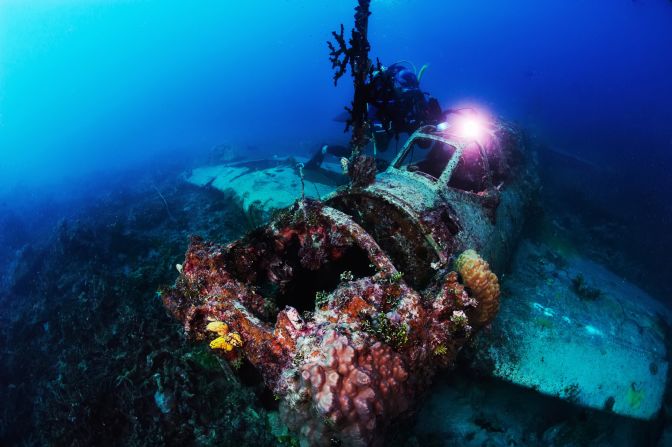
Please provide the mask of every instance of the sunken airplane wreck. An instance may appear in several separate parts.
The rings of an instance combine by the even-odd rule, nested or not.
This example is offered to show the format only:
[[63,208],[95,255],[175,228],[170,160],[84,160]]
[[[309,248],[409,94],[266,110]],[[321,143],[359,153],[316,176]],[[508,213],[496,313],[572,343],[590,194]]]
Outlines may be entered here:
[[[415,127],[406,143],[383,172],[377,172],[375,159],[360,154],[371,138],[367,99],[375,67],[368,57],[369,0],[359,0],[349,46],[341,30],[330,47],[335,82],[350,68],[354,83],[354,96],[348,124],[352,128],[351,159],[317,173],[295,169],[293,161],[251,160],[193,170],[188,182],[234,192],[247,210],[259,203],[266,225],[224,246],[193,237],[175,285],[161,294],[166,307],[182,324],[192,340],[204,342],[245,376],[258,376],[277,400],[282,419],[304,445],[380,445],[391,422],[410,413],[438,371],[452,366],[460,350],[484,327],[491,326],[471,343],[472,366],[485,374],[577,404],[649,421],[661,408],[668,368],[662,325],[639,290],[588,263],[573,261],[574,270],[597,272],[608,293],[591,307],[573,297],[567,278],[552,280],[533,267],[541,264],[535,250],[518,250],[535,262],[511,260],[523,227],[525,215],[539,188],[536,155],[521,132],[504,123],[450,110],[441,124]],[[507,281],[507,297],[499,314],[499,276],[509,269],[517,281]],[[346,186],[341,166],[351,178]],[[602,368],[591,366],[598,358]]]
[[370,184],[342,187],[321,201],[303,198],[273,217],[268,224],[224,246],[193,238],[175,286],[163,294],[164,303],[192,339],[206,342],[225,359],[256,369],[279,402],[282,418],[305,445],[324,445],[336,439],[346,446],[379,444],[389,423],[413,409],[414,401],[430,384],[437,371],[451,366],[461,348],[477,331],[491,322],[499,307],[499,284],[495,272],[501,272],[520,233],[524,212],[538,187],[534,155],[519,132],[502,123],[490,124],[482,142],[458,136],[453,123],[442,127],[426,126],[413,133],[394,160]]

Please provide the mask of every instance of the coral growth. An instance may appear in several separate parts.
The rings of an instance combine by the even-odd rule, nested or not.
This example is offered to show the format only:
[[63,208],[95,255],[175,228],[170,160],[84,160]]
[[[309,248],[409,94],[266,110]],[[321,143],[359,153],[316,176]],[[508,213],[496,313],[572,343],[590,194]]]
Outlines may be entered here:
[[355,158],[350,169],[349,169],[348,173],[351,179],[352,185],[358,187],[365,187],[375,182],[376,170],[376,165],[374,157],[360,155]]
[[450,320],[453,326],[453,331],[461,331],[470,332],[472,328],[469,324],[468,318],[464,311],[460,310],[456,310],[451,314]]
[[[316,354],[304,362],[299,369],[300,377],[291,392],[301,399],[293,407],[290,400],[282,407],[289,427],[300,432],[301,438],[312,444],[320,445],[326,432],[337,430],[339,438],[351,445],[368,445],[375,440],[376,428],[388,418],[401,414],[408,408],[411,386],[407,383],[408,375],[402,356],[380,342],[372,341],[364,334],[339,335],[335,329],[329,329],[321,340]],[[314,410],[319,414],[318,418],[310,416]]]
[[368,141],[368,135],[367,82],[372,70],[368,54],[370,47],[367,36],[368,32],[368,19],[370,15],[370,0],[358,0],[358,5],[355,9],[355,26],[351,32],[351,36],[348,43],[346,43],[343,24],[340,28],[340,33],[332,32],[335,43],[327,42],[330,51],[329,58],[335,73],[333,78],[335,84],[346,72],[349,65],[353,77],[354,93],[352,108],[345,107],[350,115],[346,123],[346,132],[351,125],[353,129],[351,143],[353,150],[353,156],[365,147]]
[[209,345],[211,349],[220,349],[230,353],[234,348],[242,346],[242,337],[237,333],[232,333],[230,332],[227,324],[220,321],[213,321],[206,326],[206,330],[215,333],[219,336],[211,341]]
[[[334,438],[344,445],[369,445],[382,442],[384,430],[394,418],[404,414],[440,367],[450,366],[474,329],[492,317],[492,276],[484,287],[478,279],[488,265],[479,257],[461,262],[468,285],[484,297],[487,311],[474,324],[469,313],[477,310],[477,302],[459,282],[457,272],[443,272],[422,296],[408,285],[387,256],[368,233],[348,216],[334,209],[307,200],[277,218],[268,226],[239,241],[224,247],[193,238],[176,286],[162,295],[166,307],[183,323],[188,334],[196,340],[207,340],[214,333],[220,336],[211,343],[225,359],[234,346],[260,372],[265,383],[281,401],[282,417],[306,445],[323,445]],[[266,309],[283,309],[270,315]]]
[[455,265],[465,285],[473,297],[477,300],[478,304],[474,310],[470,312],[470,320],[475,327],[481,327],[493,319],[499,309],[499,302],[500,290],[497,276],[491,271],[488,263],[473,250],[466,250],[456,260]]

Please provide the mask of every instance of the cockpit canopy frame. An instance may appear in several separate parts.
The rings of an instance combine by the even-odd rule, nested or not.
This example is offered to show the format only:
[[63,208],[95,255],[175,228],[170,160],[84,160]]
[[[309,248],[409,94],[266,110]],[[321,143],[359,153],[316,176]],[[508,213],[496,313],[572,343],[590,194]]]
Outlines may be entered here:
[[[484,174],[484,190],[491,190],[493,185],[492,176],[487,152],[481,143],[476,140],[467,140],[445,132],[439,131],[435,126],[427,125],[416,130],[407,140],[397,155],[387,168],[387,172],[408,172],[415,176],[430,180],[430,186],[438,190],[455,187],[450,184],[457,167],[468,149],[473,146],[477,148],[482,163]],[[410,170],[404,163],[421,140],[427,140],[447,146],[452,149],[452,154],[442,170],[438,178],[419,169]]]

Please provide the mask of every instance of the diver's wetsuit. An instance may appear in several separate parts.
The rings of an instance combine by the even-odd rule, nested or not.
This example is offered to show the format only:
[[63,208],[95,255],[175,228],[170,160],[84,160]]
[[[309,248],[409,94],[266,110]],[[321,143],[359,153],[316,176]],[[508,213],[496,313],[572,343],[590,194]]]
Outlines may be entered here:
[[443,112],[437,100],[428,94],[421,91],[419,81],[414,71],[410,70],[402,64],[396,63],[376,73],[369,85],[369,97],[367,101],[369,105],[369,116],[373,126],[373,134],[378,150],[385,151],[392,137],[397,137],[402,133],[410,134],[423,125],[430,124],[438,124],[442,119]]
[[[400,63],[395,63],[374,73],[371,81],[367,85],[367,101],[373,136],[377,150],[382,151],[386,150],[392,137],[398,138],[399,134],[404,133],[410,134],[423,125],[430,124],[438,124],[442,119],[443,113],[437,100],[428,94],[421,91],[417,74]],[[316,169],[321,165],[327,153],[339,157],[349,157],[350,149],[343,146],[324,145],[306,164],[306,168]]]

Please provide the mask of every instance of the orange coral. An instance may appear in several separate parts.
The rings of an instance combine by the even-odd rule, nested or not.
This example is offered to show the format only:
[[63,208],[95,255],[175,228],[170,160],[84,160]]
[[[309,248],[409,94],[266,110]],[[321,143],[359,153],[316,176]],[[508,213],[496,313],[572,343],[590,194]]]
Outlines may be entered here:
[[238,333],[233,332],[229,332],[229,328],[227,324],[220,321],[214,321],[207,324],[206,330],[217,333],[219,336],[210,342],[210,349],[221,349],[227,352],[231,351],[236,347],[242,347],[242,339]]
[[488,263],[473,250],[466,250],[460,255],[456,261],[456,268],[462,278],[464,284],[470,291],[472,296],[478,301],[478,305],[470,314],[470,323],[476,327],[480,327],[490,322],[499,310],[499,303],[500,289],[497,276],[491,271]]

